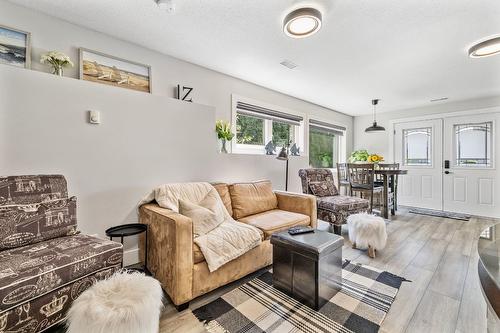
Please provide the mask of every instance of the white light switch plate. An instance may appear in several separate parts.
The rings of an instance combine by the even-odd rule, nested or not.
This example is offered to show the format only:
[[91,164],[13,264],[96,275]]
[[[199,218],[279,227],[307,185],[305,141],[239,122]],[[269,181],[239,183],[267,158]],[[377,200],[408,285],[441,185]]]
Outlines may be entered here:
[[89,112],[89,122],[92,124],[100,124],[101,120],[100,119],[100,113],[99,111],[91,110]]

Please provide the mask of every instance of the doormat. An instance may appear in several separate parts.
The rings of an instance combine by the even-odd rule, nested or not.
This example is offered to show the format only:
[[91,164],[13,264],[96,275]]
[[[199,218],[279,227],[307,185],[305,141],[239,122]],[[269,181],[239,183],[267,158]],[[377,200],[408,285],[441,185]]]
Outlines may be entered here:
[[464,221],[469,221],[471,216],[466,214],[458,213],[443,211],[429,209],[419,208],[411,208],[410,210],[409,208],[409,213],[424,215],[439,217],[453,219]]
[[345,260],[342,269],[342,286],[340,291],[317,312],[274,288],[272,284],[272,272],[268,271],[204,306],[192,311],[199,321],[203,322],[207,331],[211,333],[264,332],[288,333],[311,332],[340,332],[344,333],[359,332],[378,332],[380,326],[395,299],[401,285],[406,279],[388,272],[362,264],[358,264]]

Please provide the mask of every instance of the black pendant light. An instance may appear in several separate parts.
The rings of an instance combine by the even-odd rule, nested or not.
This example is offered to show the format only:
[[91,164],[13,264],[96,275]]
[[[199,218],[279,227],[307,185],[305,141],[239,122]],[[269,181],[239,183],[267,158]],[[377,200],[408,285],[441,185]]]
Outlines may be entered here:
[[379,100],[380,99],[373,99],[372,102],[373,107],[374,111],[373,110],[374,118],[373,125],[365,129],[365,132],[370,132],[385,131],[385,128],[381,126],[377,125],[376,116],[376,105],[378,104]]

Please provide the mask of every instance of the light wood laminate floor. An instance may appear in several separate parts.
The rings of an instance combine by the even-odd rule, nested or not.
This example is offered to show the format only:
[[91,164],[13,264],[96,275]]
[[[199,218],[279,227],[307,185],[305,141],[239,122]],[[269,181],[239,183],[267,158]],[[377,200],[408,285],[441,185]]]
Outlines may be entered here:
[[[383,269],[402,276],[413,282],[403,284],[392,307],[381,327],[381,332],[467,333],[486,332],[486,306],[480,287],[477,271],[478,256],[477,251],[477,240],[481,231],[499,220],[472,217],[469,222],[427,216],[410,214],[402,207],[387,227],[388,241],[385,249],[377,253],[377,257],[373,259],[368,257],[366,251],[352,249],[344,227],[343,234],[345,242],[343,249],[343,258]],[[189,309],[179,313],[171,304],[167,304],[161,319],[160,333],[174,332],[191,333],[205,332],[203,327],[194,316]],[[191,302],[190,307],[195,308],[207,303],[254,277],[254,274],[236,282],[205,295]],[[320,223],[319,228],[324,229],[328,228],[327,223]]]

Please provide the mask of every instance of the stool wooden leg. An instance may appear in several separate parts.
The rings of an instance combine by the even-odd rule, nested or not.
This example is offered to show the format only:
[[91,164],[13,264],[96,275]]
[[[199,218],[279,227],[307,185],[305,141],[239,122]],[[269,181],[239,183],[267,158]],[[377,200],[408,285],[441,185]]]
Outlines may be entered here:
[[372,247],[369,244],[368,250],[368,254],[370,258],[375,258],[376,250]]

